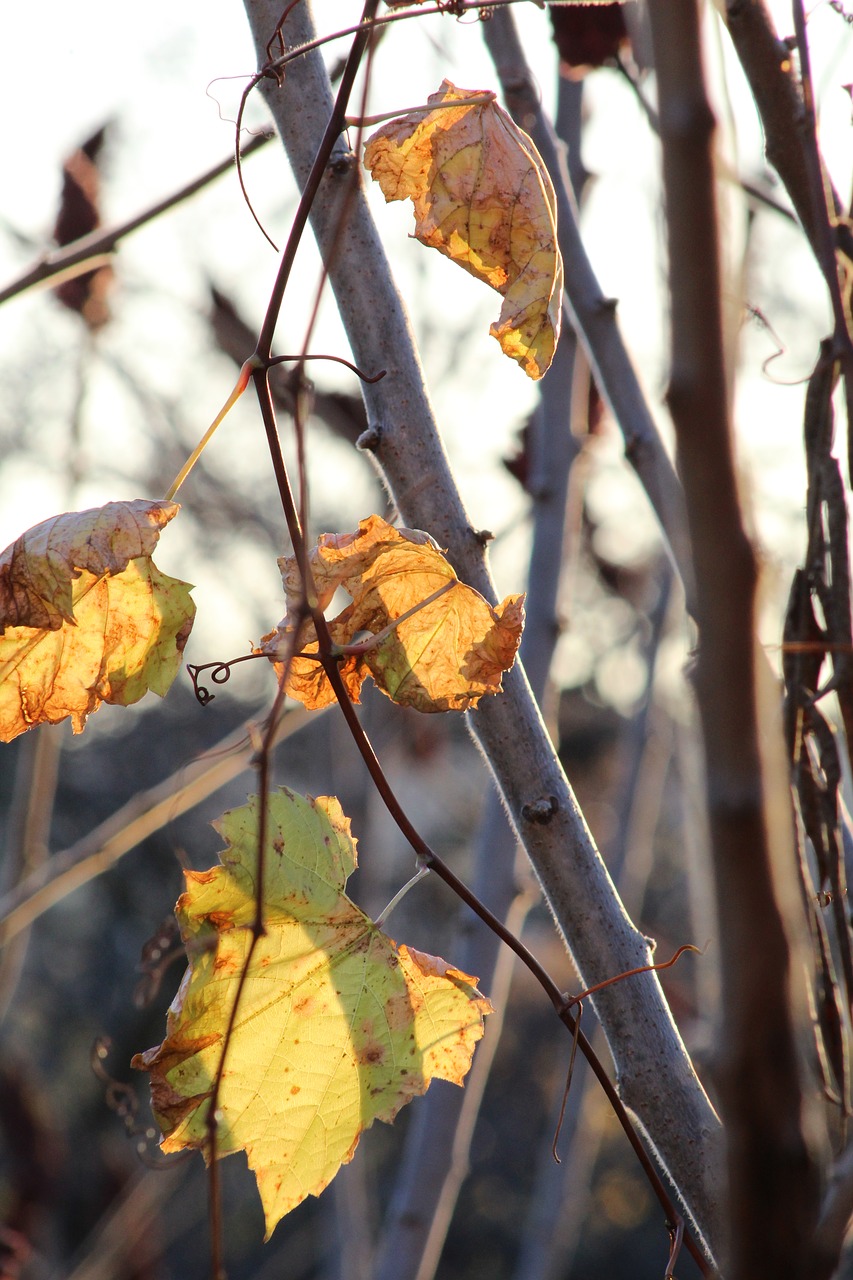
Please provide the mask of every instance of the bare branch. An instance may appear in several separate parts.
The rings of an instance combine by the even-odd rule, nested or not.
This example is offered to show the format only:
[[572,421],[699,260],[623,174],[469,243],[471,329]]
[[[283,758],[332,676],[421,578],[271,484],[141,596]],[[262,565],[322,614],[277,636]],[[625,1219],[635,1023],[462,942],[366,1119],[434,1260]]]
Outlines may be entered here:
[[[781,178],[818,260],[822,261],[820,245],[822,236],[811,185],[808,156],[803,143],[803,103],[793,74],[790,52],[777,37],[765,0],[726,0],[726,16],[729,33],[755,99],[764,131],[766,156]],[[853,232],[842,223],[836,229],[839,246],[853,259]],[[845,209],[831,182],[829,188],[834,216],[844,218]]]
[[[330,250],[339,202],[348,189],[358,162],[341,138],[313,206],[312,222],[326,260],[332,260],[330,276],[357,365],[388,368],[385,380],[364,390],[370,424],[365,442],[388,480],[406,524],[427,529],[446,547],[459,576],[494,601],[483,544],[472,529],[458,495],[436,427],[405,313],[393,283],[382,244],[360,189],[352,199],[346,227]],[[627,918],[570,790],[520,667],[506,676],[504,696],[485,700],[469,722],[494,771],[514,825],[526,847],[585,984],[649,962],[649,943]],[[716,1205],[705,1188],[708,1149],[719,1124],[690,1064],[654,974],[645,974],[600,994],[596,1001],[618,1069],[622,1091],[647,1131],[654,1133],[662,1159],[684,1195],[706,1241],[718,1239]],[[333,107],[327,75],[319,55],[311,54],[292,64],[281,87],[266,80],[263,85],[300,185],[305,182]],[[270,0],[247,0],[247,8],[260,60],[279,14]],[[302,44],[314,37],[307,5],[299,4],[288,17],[289,36]]]
[[686,492],[696,570],[700,648],[696,679],[705,746],[709,810],[722,952],[723,1028],[716,1070],[727,1137],[731,1232],[730,1263],[733,1280],[809,1276],[806,1252],[816,1213],[816,1180],[802,1125],[803,1103],[797,1047],[798,1030],[792,1006],[792,960],[788,929],[802,929],[802,922],[784,915],[797,907],[788,784],[782,756],[777,690],[766,688],[755,639],[756,559],[742,523],[726,394],[712,143],[715,123],[703,81],[697,0],[652,0],[650,8],[658,87],[669,244],[673,347],[669,400],[676,428],[679,462]]

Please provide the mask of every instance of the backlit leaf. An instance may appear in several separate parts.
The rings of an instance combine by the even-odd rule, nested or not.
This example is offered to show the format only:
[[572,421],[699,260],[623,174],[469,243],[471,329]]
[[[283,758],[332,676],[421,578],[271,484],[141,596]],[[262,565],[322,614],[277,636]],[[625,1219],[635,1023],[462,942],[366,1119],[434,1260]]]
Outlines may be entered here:
[[195,614],[188,585],[160,573],[150,559],[162,528],[180,510],[176,503],[138,500],[57,516],[29,530],[0,555],[0,737],[5,742],[34,726],[71,717],[75,733],[82,731],[87,717],[103,701],[128,705],[139,700],[149,689],[163,696],[176,675]]
[[[278,1221],[308,1195],[318,1195],[354,1153],[361,1133],[377,1119],[390,1122],[405,1103],[425,1091],[435,1076],[461,1085],[490,1007],[471,978],[438,959],[395,944],[343,892],[357,861],[349,822],[336,799],[302,797],[283,787],[270,798],[264,876],[264,932],[253,951],[229,1043],[218,1101],[216,1156],[244,1150],[256,1175],[269,1237]],[[161,1046],[134,1057],[133,1066],[151,1072],[152,1105],[163,1133],[164,1152],[197,1147],[209,1157],[208,1106],[239,981],[251,943],[257,888],[258,800],[254,796],[245,807],[227,812],[217,825],[227,844],[219,865],[206,872],[186,871],[186,890],[175,908],[191,962],[168,1015],[166,1038]]]
[[389,122],[372,135],[365,146],[365,164],[389,201],[411,198],[414,206],[417,239],[444,254],[504,296],[499,321],[489,331],[534,380],[543,376],[552,360],[560,330],[564,271],[556,237],[556,203],[551,179],[532,141],[494,101],[466,104],[466,98],[483,98],[482,92],[461,90],[445,79],[439,91],[428,98],[429,104],[460,103],[428,112],[419,110]]
[[[323,535],[308,557],[321,608],[326,607],[340,586],[350,594],[353,602],[328,625],[335,644],[349,645],[362,633],[377,635],[411,609],[417,609],[364,653],[345,655],[339,669],[352,699],[356,702],[367,674],[395,702],[426,712],[470,709],[486,694],[500,692],[502,674],[514,663],[523,625],[523,596],[511,595],[495,609],[474,589],[460,582],[445,556],[425,532],[394,528],[375,514],[362,521],[354,534]],[[294,646],[294,627],[302,592],[298,565],[294,557],[280,560],[288,611],[276,630],[261,640],[261,651],[283,665]],[[294,657],[288,666],[286,692],[314,710],[335,700],[333,690],[319,662],[308,657]],[[314,624],[305,624],[299,637],[300,653],[317,652]],[[416,608],[440,591],[435,600]]]

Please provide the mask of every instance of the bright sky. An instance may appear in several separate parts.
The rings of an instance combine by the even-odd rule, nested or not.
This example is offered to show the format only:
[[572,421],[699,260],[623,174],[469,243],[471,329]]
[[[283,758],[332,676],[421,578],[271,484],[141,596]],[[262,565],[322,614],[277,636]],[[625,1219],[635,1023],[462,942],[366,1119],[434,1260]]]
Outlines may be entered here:
[[[128,21],[106,0],[78,6],[46,0],[39,10],[39,36],[25,5],[6,8],[0,65],[5,96],[4,189],[0,212],[0,279],[5,280],[35,257],[54,223],[62,158],[107,119],[114,121],[107,165],[105,218],[121,220],[228,154],[233,145],[232,119],[244,78],[255,64],[240,0],[151,0]],[[228,366],[200,355],[206,336],[199,315],[209,277],[237,299],[251,321],[261,318],[276,258],[254,227],[232,179],[127,241],[121,250],[121,287],[114,300],[116,320],[104,340],[160,394],[178,401],[198,437],[230,390]],[[411,240],[409,206],[386,207],[377,199],[377,214],[420,337],[436,406],[474,523],[500,530],[518,522],[524,501],[499,464],[535,396],[534,388],[487,334],[500,304],[495,296]],[[802,503],[799,430],[803,388],[780,385],[807,375],[825,322],[823,289],[796,232],[770,214],[759,217],[753,232],[760,246],[745,290],[777,330],[787,352],[762,375],[761,366],[776,347],[766,331],[750,327],[742,338],[747,374],[740,382],[737,405],[744,460],[768,559],[780,562],[780,581],[801,539],[792,517]],[[654,402],[664,389],[661,234],[656,148],[632,93],[613,73],[589,81],[585,163],[596,174],[583,215],[588,243],[605,291],[619,297],[622,328]],[[64,470],[80,328],[43,293],[0,307],[1,414],[26,414],[30,437],[47,470],[14,462],[0,469],[0,546],[66,504]],[[403,23],[383,45],[376,66],[372,110],[405,108],[425,100],[445,75],[466,88],[494,87],[495,78],[476,25],[445,18]],[[853,79],[852,29],[822,0],[811,16],[825,153],[840,191],[849,193],[853,161],[849,98],[839,86]],[[117,493],[108,455],[146,448],[144,415],[112,377],[93,382],[85,414],[88,478],[73,504],[80,507],[131,494]],[[197,581],[200,608],[209,610],[222,649],[244,649],[251,625],[235,614],[222,565],[181,564],[180,535],[169,535],[175,563],[163,549],[162,568]],[[641,546],[652,525],[621,463],[616,438],[604,451],[597,491],[602,517],[613,516],[614,538],[626,521]],[[220,465],[245,476],[247,488],[266,482],[257,422],[249,408],[235,414],[211,446]],[[245,170],[260,215],[281,237],[294,199],[274,144]],[[546,15],[530,4],[518,10],[546,103],[553,98],[554,63]],[[760,168],[760,134],[734,72],[727,88],[739,126],[740,172],[753,178]],[[316,264],[307,250],[279,332],[281,345],[300,344],[303,319],[295,299],[313,294]],[[269,626],[279,618],[277,570],[242,552],[240,579],[254,582],[258,608],[269,599]],[[518,589],[524,541],[510,538],[494,557],[501,589]],[[350,0],[323,0],[314,8],[329,28],[353,22],[361,7]],[[323,349],[347,351],[329,300],[318,337]],[[360,482],[345,467],[324,478],[346,503]],[[449,317],[464,356],[455,370],[440,339]],[[723,36],[710,41],[711,61],[731,68]],[[790,25],[788,4],[776,4],[781,23]],[[258,466],[244,442],[258,438]],[[32,247],[16,243],[12,231],[33,239]],[[181,497],[192,503],[191,481]]]

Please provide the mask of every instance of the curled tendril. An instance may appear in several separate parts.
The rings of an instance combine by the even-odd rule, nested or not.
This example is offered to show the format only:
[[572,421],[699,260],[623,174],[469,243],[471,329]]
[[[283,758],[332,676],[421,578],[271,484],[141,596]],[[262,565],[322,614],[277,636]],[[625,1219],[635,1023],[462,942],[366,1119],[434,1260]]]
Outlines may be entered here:
[[158,1129],[152,1124],[139,1124],[139,1100],[131,1086],[112,1077],[104,1065],[113,1043],[108,1036],[98,1036],[94,1042],[90,1058],[91,1068],[96,1077],[104,1086],[104,1094],[107,1105],[122,1120],[128,1137],[135,1139],[137,1154],[142,1162],[152,1169],[166,1169],[182,1161],[192,1153],[188,1150],[171,1159],[154,1154],[154,1149],[159,1137]]
[[186,955],[175,917],[171,914],[161,924],[151,938],[144,943],[139,964],[137,969],[141,976],[133,992],[133,1002],[136,1008],[145,1008],[156,998],[165,975],[173,963]]
[[209,679],[215,684],[224,685],[230,679],[231,668],[239,663],[267,656],[259,652],[253,652],[228,661],[214,662],[200,665],[186,664],[192,682],[195,695],[200,705],[205,706],[215,699],[215,695],[204,685],[199,682],[199,677],[202,672],[211,671]]

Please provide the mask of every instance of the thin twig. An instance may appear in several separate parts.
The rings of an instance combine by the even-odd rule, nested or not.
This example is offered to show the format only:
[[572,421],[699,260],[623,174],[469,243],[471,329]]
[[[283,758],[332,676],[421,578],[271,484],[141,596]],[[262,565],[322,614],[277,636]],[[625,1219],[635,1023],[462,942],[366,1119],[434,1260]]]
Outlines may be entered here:
[[[135,216],[111,228],[95,231],[62,248],[45,254],[39,262],[0,290],[0,305],[36,286],[54,283],[88,271],[95,266],[110,261],[117,244],[125,237],[190,197],[233,168],[233,158],[229,157],[215,165],[165,198],[151,205]],[[267,143],[275,134],[262,134],[253,138],[243,151],[244,157],[251,155]]]

